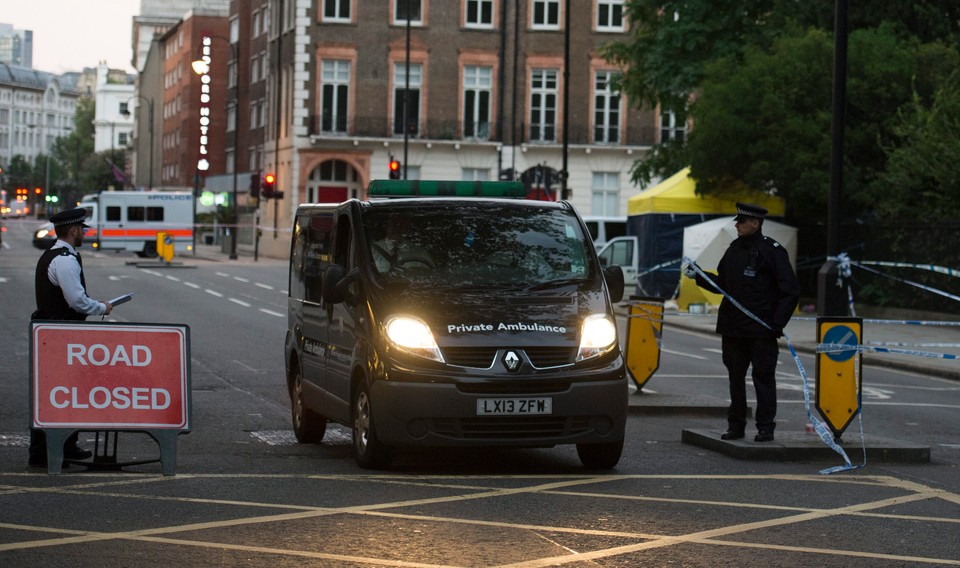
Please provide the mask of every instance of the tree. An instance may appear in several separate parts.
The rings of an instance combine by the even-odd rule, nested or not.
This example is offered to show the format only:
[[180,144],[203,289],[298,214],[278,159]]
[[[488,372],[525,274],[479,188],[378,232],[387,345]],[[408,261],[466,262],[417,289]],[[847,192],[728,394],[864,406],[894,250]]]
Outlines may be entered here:
[[[700,94],[709,65],[721,59],[739,61],[750,51],[768,51],[777,38],[799,35],[811,28],[830,33],[833,28],[834,3],[787,0],[687,0],[683,1],[643,0],[626,0],[625,13],[630,22],[629,40],[608,45],[604,51],[606,58],[624,68],[621,89],[634,104],[674,111],[680,119],[686,118],[687,102]],[[941,42],[947,45],[960,45],[960,4],[954,0],[864,0],[850,10],[850,30],[877,28],[885,22],[899,38],[918,38],[922,43]],[[683,149],[655,147],[648,156],[634,165],[633,180],[644,185],[655,178],[671,174],[685,165]]]
[[898,115],[894,131],[904,141],[900,146],[887,148],[888,166],[875,185],[881,206],[880,212],[882,219],[922,219],[926,222],[956,221],[960,216],[960,172],[955,163],[960,153],[960,65],[957,70],[949,77],[935,94],[930,105],[925,105],[921,97],[917,95]]
[[[689,138],[690,169],[702,193],[737,191],[745,188],[776,193],[788,201],[788,215],[801,220],[823,215],[829,183],[832,65],[833,39],[826,33],[815,29],[802,34],[779,39],[768,52],[755,47],[746,51],[741,59],[726,58],[708,67],[701,94],[692,110],[696,126]],[[905,39],[890,25],[876,29],[858,30],[850,35],[848,74],[845,182],[842,209],[864,216],[873,214],[878,208],[872,186],[887,166],[884,147],[897,147],[900,136],[891,128],[900,108],[912,100],[915,84],[931,82],[918,76],[927,51],[913,39]]]

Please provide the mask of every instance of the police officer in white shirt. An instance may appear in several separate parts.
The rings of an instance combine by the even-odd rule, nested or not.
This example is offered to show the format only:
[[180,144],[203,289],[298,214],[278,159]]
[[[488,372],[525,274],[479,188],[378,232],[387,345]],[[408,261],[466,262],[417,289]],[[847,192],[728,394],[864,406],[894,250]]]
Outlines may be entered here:
[[[97,301],[87,295],[81,259],[77,250],[82,244],[84,236],[86,211],[80,207],[55,214],[50,219],[54,226],[58,239],[52,247],[43,253],[38,262],[35,277],[36,309],[30,318],[37,320],[61,320],[84,321],[88,315],[105,315],[111,313],[112,307],[110,303]],[[29,451],[29,465],[36,467],[47,467],[45,437],[42,431],[31,429],[31,441]],[[80,447],[77,442],[78,436],[75,434],[66,440],[64,455],[66,459],[82,460],[91,457],[92,452]]]

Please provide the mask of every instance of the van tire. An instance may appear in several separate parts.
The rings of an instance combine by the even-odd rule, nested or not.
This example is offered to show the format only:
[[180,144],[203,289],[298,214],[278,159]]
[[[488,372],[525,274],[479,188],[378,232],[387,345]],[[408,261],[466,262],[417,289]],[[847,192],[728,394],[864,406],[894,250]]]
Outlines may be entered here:
[[589,469],[610,469],[616,466],[621,456],[624,442],[623,437],[617,441],[613,442],[593,444],[577,444],[577,453],[583,465]]
[[299,369],[295,370],[290,392],[292,420],[294,432],[299,443],[308,444],[316,444],[321,442],[325,434],[327,422],[325,418],[306,407],[303,396],[302,379]]
[[355,460],[360,467],[366,469],[384,469],[390,466],[393,456],[393,449],[379,441],[372,411],[371,399],[367,385],[361,381],[353,402],[353,426],[352,430]]
[[154,258],[158,256],[155,242],[145,242],[143,250],[135,253],[138,257],[145,258]]

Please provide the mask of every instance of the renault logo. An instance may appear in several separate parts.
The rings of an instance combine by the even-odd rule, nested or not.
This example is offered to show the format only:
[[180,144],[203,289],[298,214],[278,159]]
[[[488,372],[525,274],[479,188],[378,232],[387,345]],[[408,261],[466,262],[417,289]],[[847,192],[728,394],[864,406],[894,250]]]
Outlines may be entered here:
[[521,360],[518,354],[514,351],[510,350],[511,351],[507,351],[503,358],[503,363],[507,369],[507,370],[512,372],[518,370],[521,364]]

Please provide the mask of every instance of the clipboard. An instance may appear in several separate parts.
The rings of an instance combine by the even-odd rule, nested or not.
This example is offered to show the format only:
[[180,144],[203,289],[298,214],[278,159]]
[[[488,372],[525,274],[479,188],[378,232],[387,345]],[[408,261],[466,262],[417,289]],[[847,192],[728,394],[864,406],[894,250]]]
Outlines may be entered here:
[[128,293],[117,297],[109,301],[110,304],[115,307],[118,305],[128,302],[132,299],[133,293]]

